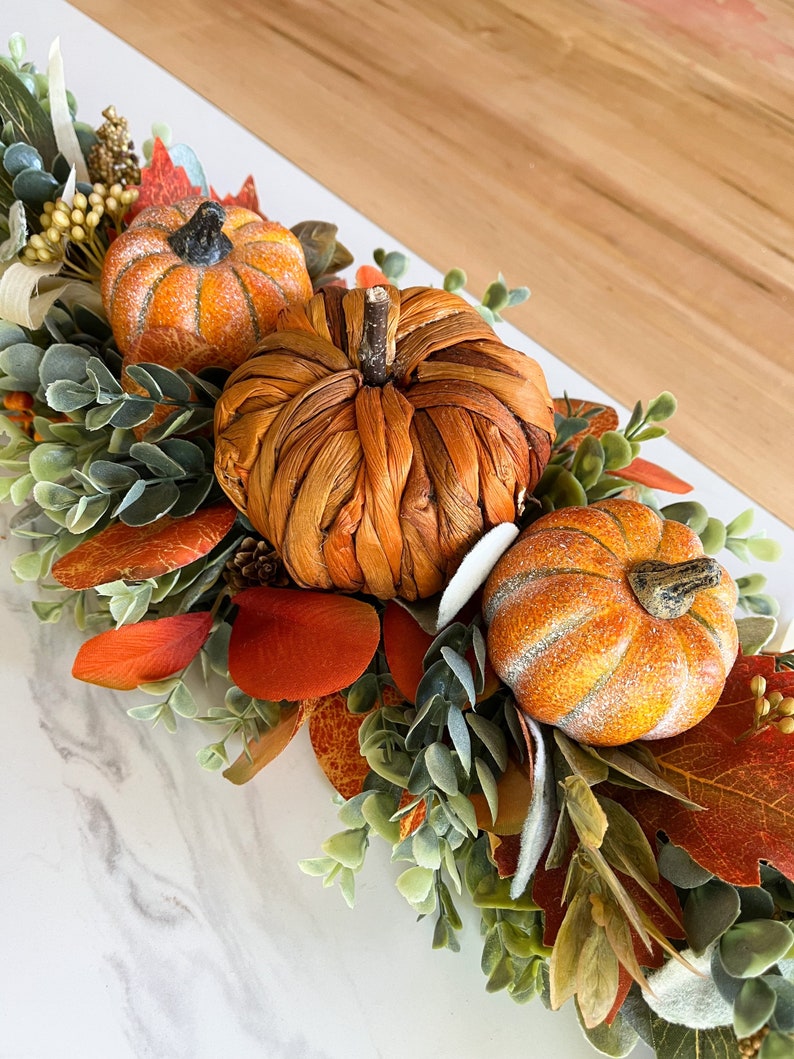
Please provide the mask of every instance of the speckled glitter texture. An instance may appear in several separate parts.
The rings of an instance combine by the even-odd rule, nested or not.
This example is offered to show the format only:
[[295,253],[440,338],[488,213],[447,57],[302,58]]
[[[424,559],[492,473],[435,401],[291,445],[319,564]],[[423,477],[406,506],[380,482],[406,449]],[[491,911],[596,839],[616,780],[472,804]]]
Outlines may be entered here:
[[675,619],[655,618],[640,605],[629,584],[628,570],[647,559],[675,564],[704,554],[698,537],[686,526],[660,518],[649,507],[632,501],[609,500],[583,508],[561,509],[536,521],[498,563],[487,581],[483,603],[488,629],[489,656],[499,677],[513,690],[519,705],[534,718],[561,728],[574,739],[595,745],[618,745],[640,738],[661,738],[684,731],[702,719],[716,703],[739,646],[733,612],[736,601],[736,586],[725,571],[718,586],[697,592],[689,612]]
[[258,341],[272,329],[279,311],[288,304],[309,299],[312,290],[300,243],[290,231],[242,207],[227,207],[222,231],[231,241],[232,249],[220,262],[207,266],[190,264],[177,255],[166,240],[193,216],[203,198],[192,197],[170,206],[152,206],[141,212],[108,251],[102,276],[102,299],[120,351],[126,353],[134,339],[149,328],[171,326],[199,336],[237,365],[247,357]]

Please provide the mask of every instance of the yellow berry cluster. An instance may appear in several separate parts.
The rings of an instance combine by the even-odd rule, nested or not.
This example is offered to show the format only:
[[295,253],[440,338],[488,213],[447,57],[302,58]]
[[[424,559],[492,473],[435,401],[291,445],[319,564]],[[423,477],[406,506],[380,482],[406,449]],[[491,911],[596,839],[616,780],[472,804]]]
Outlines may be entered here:
[[758,730],[769,725],[773,725],[784,734],[789,735],[794,734],[794,697],[784,695],[777,690],[766,694],[767,684],[765,678],[756,674],[752,679],[750,685],[754,700],[754,729]]
[[[137,200],[139,193],[136,188],[125,189],[119,184],[108,186],[97,182],[88,196],[78,191],[74,195],[70,206],[63,198],[45,203],[39,219],[42,231],[31,236],[23,251],[23,258],[31,263],[66,262],[71,271],[83,278],[94,279],[101,271],[106,249],[106,240],[99,235],[104,220],[120,231],[123,218],[131,205]],[[79,255],[66,256],[71,245],[79,248]]]

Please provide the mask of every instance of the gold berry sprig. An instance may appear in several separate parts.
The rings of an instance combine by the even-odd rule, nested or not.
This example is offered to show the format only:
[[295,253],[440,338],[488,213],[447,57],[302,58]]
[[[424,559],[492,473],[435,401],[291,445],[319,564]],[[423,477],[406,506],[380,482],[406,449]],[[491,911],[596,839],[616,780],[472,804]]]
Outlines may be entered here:
[[95,282],[99,279],[108,245],[107,229],[112,228],[117,234],[121,231],[124,217],[139,195],[138,188],[124,188],[119,183],[108,186],[96,182],[88,196],[78,191],[74,195],[70,206],[62,197],[45,203],[39,219],[42,232],[31,235],[23,251],[23,259],[31,264],[63,262],[64,271],[84,280]]
[[784,735],[794,735],[794,697],[784,695],[778,691],[772,691],[767,696],[767,681],[762,675],[756,674],[751,678],[750,689],[754,698],[752,727],[738,737],[737,742],[749,737],[770,726],[774,726]]

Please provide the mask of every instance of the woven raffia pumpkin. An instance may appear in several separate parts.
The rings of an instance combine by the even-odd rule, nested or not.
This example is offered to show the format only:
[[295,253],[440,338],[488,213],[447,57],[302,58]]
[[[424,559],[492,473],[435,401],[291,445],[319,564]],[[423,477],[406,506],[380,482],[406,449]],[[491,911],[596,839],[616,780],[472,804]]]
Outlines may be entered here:
[[553,424],[551,402],[540,367],[527,356],[504,345],[471,306],[457,296],[435,289],[378,287],[366,291],[326,288],[304,306],[284,310],[272,335],[233,373],[216,408],[216,476],[230,498],[277,551],[291,577],[301,586],[413,599],[438,592],[470,546],[493,524],[514,520],[548,460]]
[[488,627],[488,652],[495,671],[514,693],[519,706],[536,719],[557,726],[577,740],[595,745],[618,745],[639,738],[655,739],[674,735],[698,723],[716,703],[738,650],[737,632],[733,612],[736,602],[735,583],[715,560],[705,557],[698,536],[685,525],[662,519],[646,505],[616,498],[581,508],[567,508],[550,513],[531,525],[495,566],[484,588],[483,607]]
[[242,207],[227,206],[199,197],[192,197],[170,205],[152,206],[143,210],[109,248],[104,263],[101,285],[103,303],[120,352],[127,353],[135,337],[153,327],[173,327],[202,337],[225,358],[238,365],[274,324],[279,311],[287,304],[310,298],[312,289],[300,243],[290,231]]

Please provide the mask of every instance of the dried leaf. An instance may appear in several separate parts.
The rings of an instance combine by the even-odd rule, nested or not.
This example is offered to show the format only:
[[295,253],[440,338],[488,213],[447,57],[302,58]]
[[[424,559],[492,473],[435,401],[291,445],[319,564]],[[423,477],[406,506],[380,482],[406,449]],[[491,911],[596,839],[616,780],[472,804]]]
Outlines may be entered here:
[[303,590],[258,587],[244,590],[233,598],[239,610],[233,626],[229,647],[229,670],[235,683],[253,697],[269,700],[297,700],[328,695],[349,685],[363,673],[377,649],[380,638],[380,624],[377,613],[370,604],[348,597]]
[[528,759],[533,765],[533,785],[531,801],[522,827],[520,855],[511,889],[511,896],[518,897],[526,888],[539,863],[543,852],[552,834],[557,810],[555,794],[553,761],[547,750],[543,730],[538,723],[531,718],[519,712],[518,716],[526,740]]
[[319,706],[322,700],[315,698],[296,703],[282,710],[278,724],[268,730],[256,740],[247,742],[248,753],[243,752],[238,758],[222,775],[237,786],[247,782],[283,751],[315,709]]
[[130,690],[144,684],[164,679],[184,669],[196,655],[209,635],[212,625],[212,615],[208,612],[193,613],[143,622],[104,632],[94,637],[80,647],[71,672],[75,678],[105,687],[121,690]]
[[497,561],[519,534],[519,528],[513,523],[500,523],[485,534],[464,557],[460,565],[443,592],[439,602],[436,626],[439,631],[447,626],[484,583]]
[[226,535],[234,524],[237,512],[231,505],[225,502],[200,510],[192,515],[177,519],[166,515],[147,525],[136,527],[117,522],[78,546],[54,564],[52,574],[60,583],[73,590],[81,590],[116,580],[136,581],[158,576],[179,569],[208,554]]
[[52,125],[58,149],[70,166],[74,166],[77,180],[90,183],[89,172],[77,138],[68,105],[63,59],[61,54],[59,37],[56,37],[50,48],[48,63],[49,100]]

